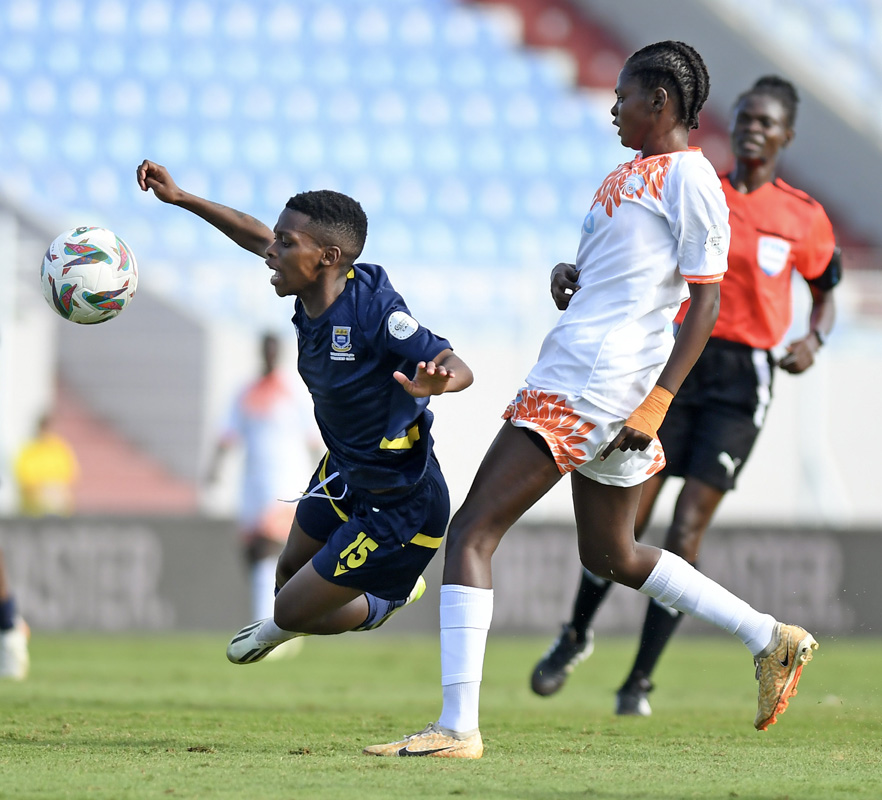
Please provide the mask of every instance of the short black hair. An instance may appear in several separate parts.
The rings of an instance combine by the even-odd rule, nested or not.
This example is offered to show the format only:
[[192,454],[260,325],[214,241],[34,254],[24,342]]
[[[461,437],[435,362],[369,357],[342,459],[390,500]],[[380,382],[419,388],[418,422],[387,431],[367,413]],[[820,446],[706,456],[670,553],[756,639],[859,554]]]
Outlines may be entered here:
[[305,191],[292,197],[286,204],[286,208],[302,213],[310,219],[312,227],[323,244],[339,246],[343,252],[344,258],[350,265],[361,254],[366,240],[368,223],[366,214],[359,203],[347,195],[330,190]]
[[787,118],[786,120],[788,127],[792,128],[795,124],[797,109],[800,98],[794,85],[785,79],[777,75],[766,75],[758,79],[751,88],[739,95],[735,102],[736,107],[745,97],[759,94],[771,97],[779,101],[785,110]]
[[664,88],[678,100],[681,116],[681,122],[691,129],[699,127],[698,115],[709,94],[710,82],[708,71],[700,54],[691,46],[682,42],[669,40],[648,45],[633,53],[627,60],[624,66],[629,75],[638,81],[644,89],[650,90],[660,86]]

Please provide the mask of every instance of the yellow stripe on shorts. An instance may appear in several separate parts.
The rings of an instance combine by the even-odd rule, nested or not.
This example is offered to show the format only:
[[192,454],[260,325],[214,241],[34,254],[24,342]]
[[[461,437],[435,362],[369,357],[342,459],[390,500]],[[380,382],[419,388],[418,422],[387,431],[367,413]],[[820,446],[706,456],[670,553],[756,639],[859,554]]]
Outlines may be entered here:
[[443,541],[443,537],[431,537],[422,533],[418,533],[410,540],[410,544],[412,544],[433,549],[438,549]]

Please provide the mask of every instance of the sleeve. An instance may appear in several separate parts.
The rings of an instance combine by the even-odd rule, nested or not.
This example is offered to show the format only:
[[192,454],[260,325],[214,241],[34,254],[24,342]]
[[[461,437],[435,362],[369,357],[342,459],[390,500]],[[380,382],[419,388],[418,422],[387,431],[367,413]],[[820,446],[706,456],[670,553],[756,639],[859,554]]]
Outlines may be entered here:
[[447,339],[438,336],[418,322],[411,314],[402,297],[395,291],[385,291],[376,298],[375,313],[379,328],[378,335],[386,350],[409,362],[415,363],[431,360],[444,350],[452,347]]
[[729,212],[719,179],[708,164],[695,163],[693,159],[684,158],[673,176],[674,184],[668,214],[672,232],[677,241],[678,268],[682,276],[690,283],[713,283],[721,281],[726,271],[730,237]]
[[805,238],[800,241],[796,249],[794,265],[798,272],[807,280],[811,280],[823,274],[829,263],[835,248],[835,236],[832,225],[822,206],[816,202],[813,206],[813,213],[807,223],[807,232]]

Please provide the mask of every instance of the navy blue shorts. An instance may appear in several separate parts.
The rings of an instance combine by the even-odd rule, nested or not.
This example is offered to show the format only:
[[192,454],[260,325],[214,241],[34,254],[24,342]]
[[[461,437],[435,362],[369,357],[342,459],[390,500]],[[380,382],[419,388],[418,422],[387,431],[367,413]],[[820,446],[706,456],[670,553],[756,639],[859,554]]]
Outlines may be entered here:
[[711,338],[672,403],[658,434],[664,450],[667,464],[661,476],[695,477],[722,491],[733,489],[739,474],[747,460],[763,424],[772,394],[773,362],[768,352],[737,343]]
[[[321,497],[306,497],[297,504],[296,522],[307,535],[325,544],[312,560],[312,564],[320,576],[334,584],[355,588],[387,600],[398,600],[406,598],[440,546],[449,520],[450,508],[448,488],[437,461],[432,454],[423,477],[417,484],[401,492],[380,494],[348,488],[341,500],[332,500]],[[335,471],[332,457],[328,456],[310,480],[310,490]],[[320,490],[328,497],[338,497],[344,493],[344,483],[338,476]]]

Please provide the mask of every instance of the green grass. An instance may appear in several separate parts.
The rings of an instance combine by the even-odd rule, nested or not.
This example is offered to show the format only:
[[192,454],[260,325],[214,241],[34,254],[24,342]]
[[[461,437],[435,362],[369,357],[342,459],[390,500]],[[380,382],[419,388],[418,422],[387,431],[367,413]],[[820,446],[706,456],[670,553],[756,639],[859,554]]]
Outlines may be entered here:
[[530,800],[588,798],[882,798],[882,640],[824,640],[788,712],[767,733],[754,732],[755,688],[749,656],[738,642],[723,637],[677,639],[657,673],[651,718],[619,718],[611,713],[614,691],[633,655],[634,641],[600,638],[595,655],[575,672],[565,690],[554,698],[537,698],[528,691],[528,676],[547,639],[490,637],[482,698],[482,731],[487,749],[481,761],[370,758],[359,754],[363,745],[390,740],[423,727],[439,712],[437,637],[401,638],[381,633],[310,639],[298,658],[237,668],[224,661],[224,636],[153,636],[35,635],[32,644],[32,674],[25,683],[0,682],[0,798],[352,798],[378,800],[458,798]]

